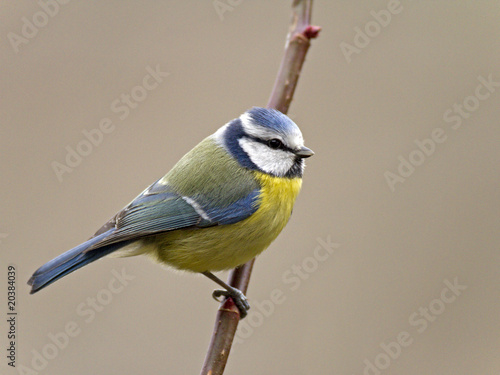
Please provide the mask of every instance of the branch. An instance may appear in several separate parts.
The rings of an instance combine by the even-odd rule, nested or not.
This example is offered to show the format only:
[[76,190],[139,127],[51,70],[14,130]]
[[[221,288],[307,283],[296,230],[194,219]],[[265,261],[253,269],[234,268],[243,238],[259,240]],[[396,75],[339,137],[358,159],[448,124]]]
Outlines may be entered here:
[[286,114],[288,112],[302,67],[306,55],[310,45],[310,39],[317,37],[321,29],[320,27],[310,25],[312,5],[312,0],[294,0],[292,10],[291,23],[285,48],[285,51],[271,95],[267,107],[274,108]]
[[[310,45],[310,39],[316,38],[322,28],[310,25],[312,6],[313,0],[293,0],[291,23],[285,47],[285,51],[267,107],[277,109],[286,114],[291,103],[305,57]],[[239,312],[233,301],[229,298],[222,303],[217,313],[214,330],[201,373],[203,375],[222,375],[229,355],[233,340],[240,318]],[[255,259],[254,259],[230,272],[228,284],[237,288],[246,294]]]

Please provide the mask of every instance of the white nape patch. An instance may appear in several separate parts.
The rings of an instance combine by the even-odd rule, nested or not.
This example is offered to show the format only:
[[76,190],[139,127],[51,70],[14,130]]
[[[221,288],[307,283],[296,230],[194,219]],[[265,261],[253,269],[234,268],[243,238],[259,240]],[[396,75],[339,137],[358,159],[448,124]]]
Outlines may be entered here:
[[207,220],[211,220],[210,218],[197,202],[191,198],[184,196],[182,196],[182,199],[185,201],[194,208],[194,209],[203,219]]
[[285,176],[289,169],[294,165],[295,155],[291,152],[279,149],[274,150],[270,148],[265,144],[253,140],[249,138],[239,138],[239,144],[249,157],[254,164],[263,171],[278,176]]
[[231,122],[228,122],[217,130],[212,136],[218,145],[223,146],[225,145],[224,134],[230,123]]
[[278,134],[275,130],[267,128],[255,123],[252,118],[248,113],[243,113],[240,117],[243,129],[245,133],[256,138],[264,140],[277,139],[281,140],[284,144],[290,148],[294,149],[302,147],[304,144],[303,136],[298,127],[295,124],[295,128],[290,127],[290,132],[286,134]]

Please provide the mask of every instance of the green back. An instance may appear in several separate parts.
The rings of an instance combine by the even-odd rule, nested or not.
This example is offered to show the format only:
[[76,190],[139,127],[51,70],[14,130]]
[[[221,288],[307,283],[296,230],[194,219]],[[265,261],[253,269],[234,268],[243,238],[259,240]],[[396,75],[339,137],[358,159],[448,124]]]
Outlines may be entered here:
[[243,167],[221,146],[211,136],[206,138],[183,157],[179,161],[161,181],[162,184],[168,181],[169,187],[179,194],[195,198],[201,204],[209,202],[219,207],[226,207],[245,197],[254,190],[260,188],[251,171]]

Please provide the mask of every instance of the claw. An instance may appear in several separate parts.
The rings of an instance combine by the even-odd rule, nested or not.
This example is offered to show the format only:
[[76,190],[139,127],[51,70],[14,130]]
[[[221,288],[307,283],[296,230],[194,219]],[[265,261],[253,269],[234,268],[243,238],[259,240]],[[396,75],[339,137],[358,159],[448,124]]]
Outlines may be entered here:
[[222,295],[227,298],[231,298],[237,307],[240,313],[240,317],[241,319],[245,318],[250,308],[250,306],[245,295],[238,289],[235,288],[231,290],[213,290],[212,297],[219,302],[223,302],[219,299]]
[[224,301],[219,298],[222,296],[228,297],[228,293],[229,294],[226,290],[214,290],[212,294],[212,296],[216,301],[221,303]]

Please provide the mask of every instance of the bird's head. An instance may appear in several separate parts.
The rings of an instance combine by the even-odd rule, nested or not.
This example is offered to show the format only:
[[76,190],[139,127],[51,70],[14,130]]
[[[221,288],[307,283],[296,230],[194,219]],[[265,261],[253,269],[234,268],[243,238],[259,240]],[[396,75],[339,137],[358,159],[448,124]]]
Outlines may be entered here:
[[254,107],[221,128],[215,134],[215,138],[243,167],[269,174],[273,176],[293,178],[302,176],[304,167],[304,159],[311,156],[315,153],[305,146],[302,134],[297,125],[287,116],[277,110]]

